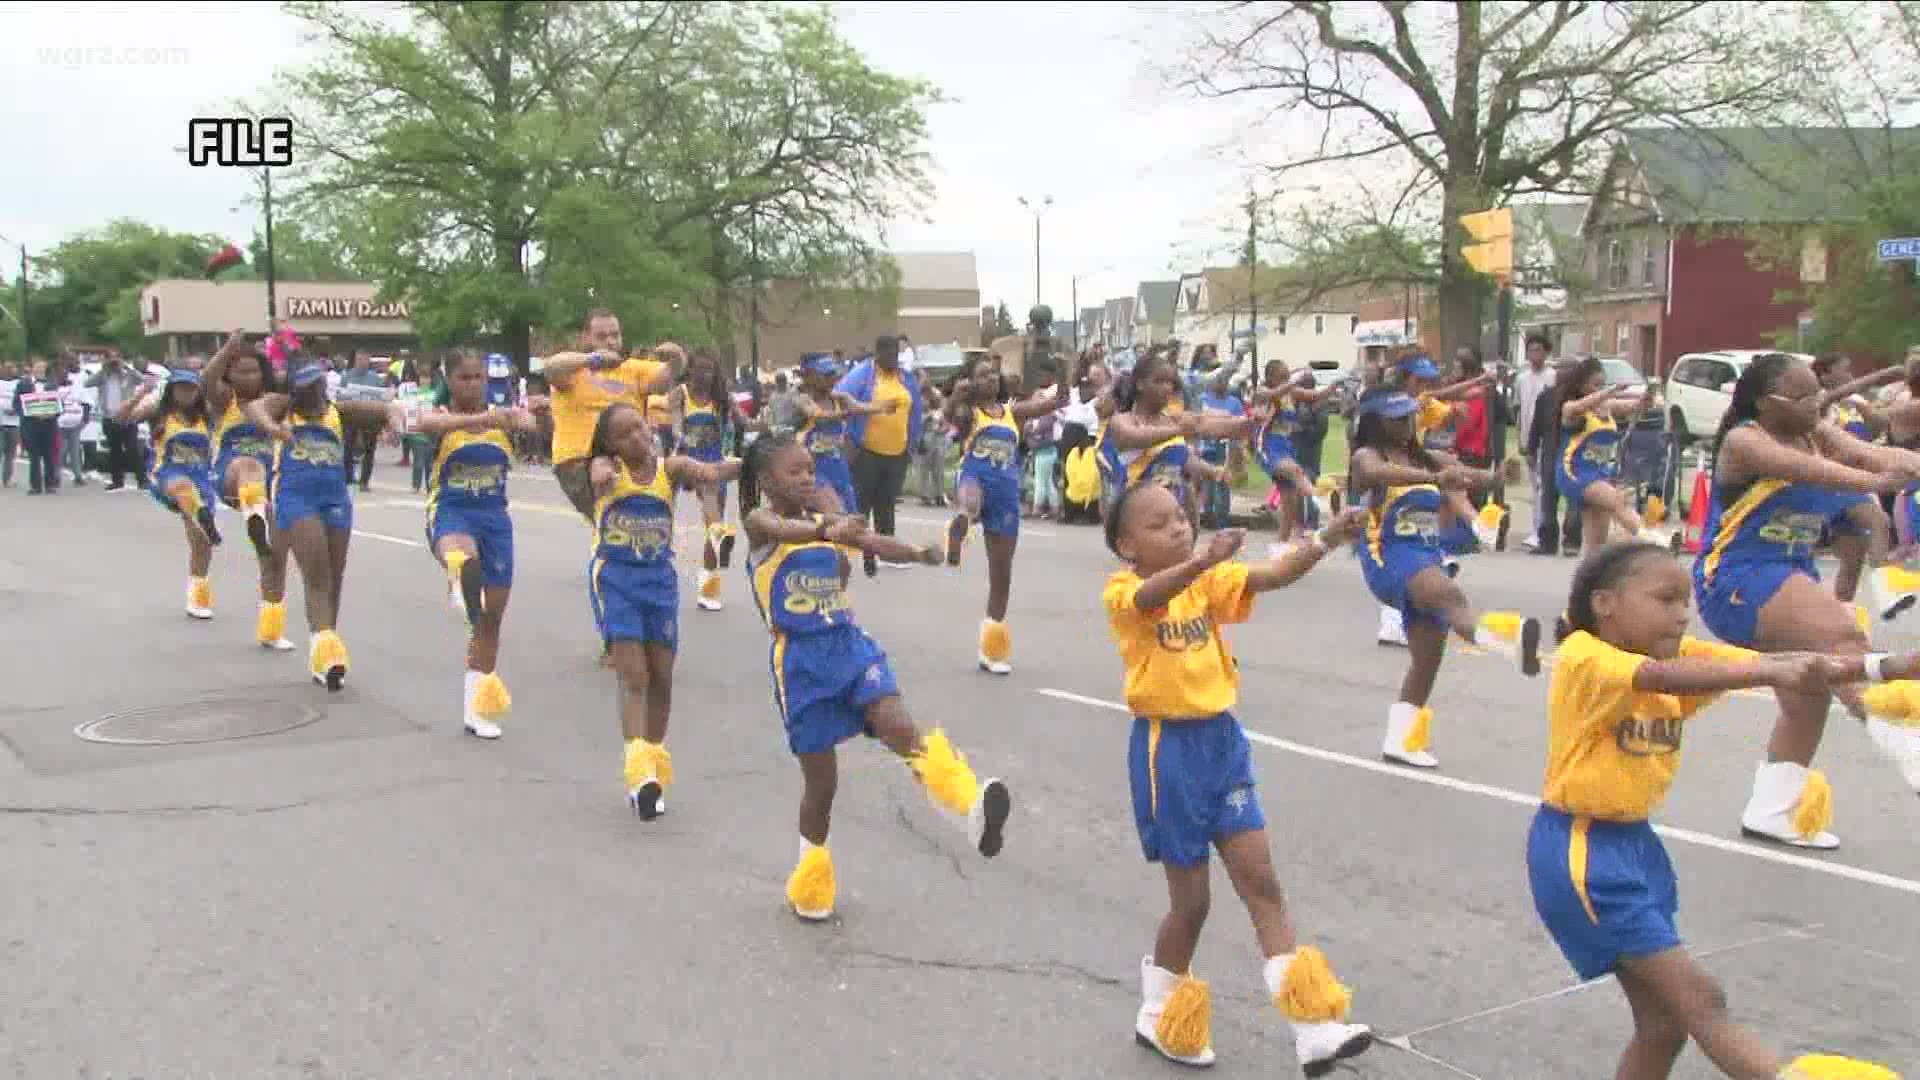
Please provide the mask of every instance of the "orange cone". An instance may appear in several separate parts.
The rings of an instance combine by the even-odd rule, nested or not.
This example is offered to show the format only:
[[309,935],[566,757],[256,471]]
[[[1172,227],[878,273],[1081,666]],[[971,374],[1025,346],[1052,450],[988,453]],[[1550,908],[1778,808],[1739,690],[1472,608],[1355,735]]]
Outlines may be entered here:
[[1696,471],[1692,495],[1689,502],[1685,529],[1684,550],[1690,554],[1698,554],[1702,548],[1705,527],[1710,507],[1711,491],[1707,470]]

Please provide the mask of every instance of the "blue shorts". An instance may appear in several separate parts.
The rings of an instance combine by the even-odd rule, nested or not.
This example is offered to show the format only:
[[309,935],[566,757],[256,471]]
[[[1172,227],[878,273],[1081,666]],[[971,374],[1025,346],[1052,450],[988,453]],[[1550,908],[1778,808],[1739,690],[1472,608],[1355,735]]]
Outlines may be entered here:
[[168,466],[161,468],[148,484],[149,494],[164,508],[171,512],[179,512],[167,493],[168,487],[183,479],[189,481],[199,493],[202,504],[211,510],[217,504],[211,477],[204,469],[187,466]]
[[848,462],[842,457],[829,455],[815,457],[815,469],[816,483],[831,487],[839,498],[843,512],[849,514],[859,513],[859,509]]
[[589,594],[596,625],[605,644],[623,641],[663,645],[677,652],[678,579],[672,566],[643,565],[596,558],[591,565],[589,576]]
[[1666,850],[1648,822],[1616,823],[1574,816],[1542,805],[1531,824],[1527,844],[1528,870],[1535,907],[1550,934],[1582,981],[1595,979],[1614,971],[1620,958],[1653,955],[1681,945],[1676,922],[1678,903],[1677,880]]
[[1584,492],[1591,484],[1601,481],[1612,481],[1617,474],[1597,465],[1584,464],[1571,471],[1563,464],[1559,467],[1557,481],[1559,494],[1575,509],[1584,509]]
[[295,524],[310,517],[319,516],[325,528],[337,530],[351,530],[353,522],[353,506],[350,494],[345,489],[343,484],[341,491],[317,494],[283,490],[275,492],[273,506],[273,525],[276,532],[290,528]]
[[1239,723],[1229,712],[1201,720],[1161,721],[1135,718],[1128,753],[1132,805],[1145,859],[1183,867],[1207,862],[1213,844],[1236,834],[1266,827],[1251,760],[1250,745]]
[[1790,577],[1800,574],[1818,582],[1819,572],[1811,566],[1786,562],[1761,562],[1720,567],[1710,583],[1704,578],[1704,559],[1695,568],[1695,598],[1703,623],[1723,642],[1749,648],[1756,637],[1759,613]]
[[872,734],[865,721],[865,710],[877,701],[899,695],[896,677],[883,650],[857,626],[845,625],[803,635],[776,635],[771,646],[770,663],[776,705],[780,711],[791,751],[796,755],[824,752],[859,734]]
[[[261,464],[264,480],[270,491],[273,478],[273,460],[269,457],[262,457],[228,451],[220,454],[213,464],[212,477],[216,489],[224,491],[229,470],[234,461],[244,458],[257,461]],[[237,499],[226,499],[222,497],[232,508],[239,509]]]
[[959,486],[976,485],[980,493],[979,511],[977,517],[984,532],[996,536],[1017,537],[1019,532],[1021,507],[1020,500],[1020,483],[1018,478],[987,470],[971,471],[963,466],[959,479]]
[[437,549],[441,538],[450,535],[466,535],[474,541],[482,573],[482,584],[489,587],[510,587],[513,581],[514,561],[514,537],[511,519],[505,507],[463,507],[440,502],[429,511],[426,523],[426,534],[430,549]]
[[1285,490],[1290,489],[1293,483],[1283,476],[1280,470],[1283,464],[1296,460],[1296,454],[1294,446],[1290,438],[1282,436],[1269,436],[1261,443],[1259,456],[1262,467],[1277,486]]
[[1359,557],[1364,579],[1369,589],[1380,603],[1400,612],[1405,622],[1421,620],[1445,626],[1443,613],[1425,611],[1415,608],[1408,590],[1413,578],[1427,568],[1441,566],[1445,553],[1443,548],[1424,543],[1388,542],[1381,545],[1381,559],[1376,561],[1369,546],[1363,543],[1359,547]]

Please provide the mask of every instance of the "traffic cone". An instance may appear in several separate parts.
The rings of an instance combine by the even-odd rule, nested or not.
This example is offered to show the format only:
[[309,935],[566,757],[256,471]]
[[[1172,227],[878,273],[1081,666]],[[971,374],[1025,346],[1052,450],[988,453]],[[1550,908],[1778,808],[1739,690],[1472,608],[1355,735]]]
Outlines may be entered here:
[[1696,471],[1692,495],[1689,502],[1684,534],[1684,551],[1689,554],[1698,554],[1702,548],[1705,527],[1710,506],[1711,492],[1709,477],[1705,470]]

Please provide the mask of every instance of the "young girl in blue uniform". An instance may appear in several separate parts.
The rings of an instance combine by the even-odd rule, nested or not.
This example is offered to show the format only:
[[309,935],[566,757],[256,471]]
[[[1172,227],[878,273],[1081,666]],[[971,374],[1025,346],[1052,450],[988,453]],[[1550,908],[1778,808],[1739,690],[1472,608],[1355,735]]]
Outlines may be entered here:
[[923,734],[908,713],[886,654],[858,625],[845,590],[850,568],[845,551],[852,548],[888,559],[938,565],[942,553],[872,532],[860,516],[824,514],[815,509],[815,460],[793,436],[762,437],[751,447],[749,466],[767,502],[744,521],[749,545],[747,568],[762,619],[772,635],[769,664],[774,696],[790,749],[800,763],[803,785],[798,817],[799,859],[787,882],[786,899],[797,917],[815,922],[832,916],[836,891],[835,867],[827,845],[831,813],[837,787],[837,745],[860,734],[875,738],[904,760],[935,805],[967,822],[972,843],[984,857],[998,855],[1012,804],[1006,783],[994,778],[981,782],[939,727]]
[[[815,461],[819,490],[816,497],[822,507],[832,505],[831,513],[859,513],[859,508],[847,454],[848,416],[892,412],[898,408],[898,401],[891,399],[881,404],[862,402],[833,387],[844,372],[838,360],[831,353],[810,353],[801,361],[801,392],[795,400],[801,419],[797,435]],[[877,573],[877,562],[872,556],[863,558],[863,568],[869,578]]]
[[641,819],[651,821],[665,811],[665,793],[673,785],[672,762],[664,743],[670,718],[673,672],[678,644],[678,585],[673,548],[674,525],[673,502],[676,485],[717,486],[738,475],[739,462],[706,463],[681,455],[663,458],[657,451],[655,436],[642,411],[625,402],[612,404],[598,418],[590,445],[589,470],[597,535],[595,554],[588,578],[594,619],[621,687],[619,718],[624,750],[624,775],[629,804]]
[[1628,538],[1657,543],[1666,539],[1649,531],[1626,493],[1617,485],[1623,421],[1630,425],[1651,400],[1652,384],[1642,389],[1607,385],[1605,371],[1597,358],[1590,356],[1560,374],[1556,386],[1562,441],[1556,482],[1561,495],[1581,514],[1581,545],[1594,549],[1606,542],[1610,524],[1617,523]]
[[500,719],[510,710],[510,693],[496,671],[503,618],[510,596],[514,566],[514,535],[506,489],[513,456],[512,434],[538,430],[533,414],[521,407],[489,405],[489,360],[473,349],[456,350],[444,369],[449,403],[419,417],[413,429],[426,438],[430,463],[426,531],[430,551],[444,569],[455,603],[463,609],[469,630],[463,677],[463,729],[485,740],[501,736]]
[[1447,571],[1448,537],[1458,530],[1458,504],[1447,495],[1488,486],[1495,479],[1490,472],[1463,467],[1449,455],[1423,447],[1415,438],[1413,420],[1420,407],[1413,397],[1396,391],[1375,391],[1361,401],[1351,467],[1353,488],[1368,511],[1364,534],[1356,548],[1366,585],[1380,603],[1399,613],[1411,654],[1397,702],[1391,705],[1381,755],[1390,762],[1421,768],[1437,768],[1438,761],[1430,752],[1432,712],[1428,704],[1450,632],[1469,642],[1510,656],[1528,677],[1539,673],[1540,622],[1511,612],[1476,613],[1458,584]]
[[[1312,406],[1336,391],[1335,385],[1309,390],[1290,372],[1284,360],[1272,360],[1266,364],[1263,374],[1263,387],[1253,395],[1253,405],[1266,407],[1267,417],[1254,436],[1254,444],[1261,464],[1280,493],[1278,541],[1283,544],[1291,542],[1304,532],[1306,515],[1304,500],[1312,496],[1313,481],[1297,461],[1293,439],[1302,422],[1301,405]],[[1301,377],[1311,374],[1303,368]]]
[[378,430],[386,424],[390,408],[382,402],[356,401],[330,403],[326,395],[326,369],[319,363],[297,356],[289,363],[287,394],[265,394],[243,405],[244,418],[275,440],[272,543],[283,559],[289,550],[303,578],[307,622],[312,636],[309,651],[310,676],[332,692],[342,688],[349,668],[349,654],[337,631],[353,518],[352,498],[344,470],[346,425]]
[[1634,1032],[1614,1074],[1622,1080],[1663,1080],[1689,1039],[1728,1077],[1793,1080],[1898,1080],[1890,1070],[1829,1056],[1788,1061],[1729,1018],[1723,990],[1681,941],[1677,927],[1677,886],[1673,866],[1648,819],[1664,800],[1678,769],[1684,732],[1696,714],[1725,691],[1772,687],[1779,695],[1824,696],[1831,685],[1920,676],[1920,653],[1895,657],[1802,653],[1774,656],[1688,637],[1689,591],[1687,574],[1662,546],[1628,542],[1592,552],[1576,572],[1566,612],[1573,632],[1559,647],[1549,689],[1549,744],[1545,789],[1526,844],[1533,901],[1545,927],[1581,980],[1614,974],[1630,1005]]
[[1135,1041],[1182,1065],[1212,1065],[1209,988],[1190,971],[1210,902],[1209,855],[1216,847],[1250,916],[1262,955],[1265,986],[1293,1030],[1297,1059],[1311,1077],[1367,1049],[1373,1039],[1367,1026],[1346,1023],[1349,996],[1318,949],[1300,945],[1273,866],[1247,738],[1232,712],[1237,702],[1237,665],[1220,627],[1249,619],[1255,594],[1284,587],[1314,568],[1330,547],[1356,535],[1364,515],[1356,509],[1337,516],[1323,533],[1288,549],[1275,561],[1251,564],[1231,561],[1245,540],[1243,529],[1221,530],[1197,551],[1186,510],[1167,486],[1143,481],[1123,490],[1104,522],[1108,547],[1130,565],[1109,577],[1101,599],[1126,672],[1125,697],[1134,720],[1128,758],[1134,815],[1145,857],[1164,869],[1170,902],[1150,955],[1141,960],[1142,1002],[1135,1021]]
[[[1693,577],[1702,620],[1722,641],[1766,652],[1865,653],[1870,645],[1851,605],[1821,586],[1813,552],[1824,530],[1838,523],[1865,533],[1873,553],[1887,550],[1887,520],[1873,493],[1896,490],[1920,472],[1920,455],[1862,443],[1820,418],[1820,384],[1806,363],[1775,352],[1754,358],[1736,383],[1716,441],[1711,504]],[[1740,824],[1747,835],[1799,847],[1834,848],[1840,841],[1825,828],[1831,819],[1831,790],[1824,776],[1810,767],[1822,737],[1832,698],[1823,690],[1777,693],[1780,712]],[[1843,692],[1842,699],[1857,718],[1873,723],[1857,695]]]
[[1215,416],[1186,412],[1179,404],[1182,400],[1178,374],[1170,356],[1157,348],[1138,361],[1132,372],[1116,381],[1113,392],[1114,410],[1106,420],[1098,437],[1108,505],[1126,489],[1148,478],[1171,488],[1182,505],[1197,517],[1196,480],[1226,481],[1226,469],[1209,465],[1192,452],[1187,440],[1193,437],[1247,439],[1262,418]]
[[152,447],[152,465],[147,490],[159,504],[182,519],[188,547],[189,575],[186,592],[186,614],[198,620],[212,619],[213,598],[209,577],[212,548],[221,542],[214,520],[215,495],[211,469],[212,445],[200,374],[184,369],[170,372],[162,385],[152,386],[136,400],[126,403],[117,419],[123,423],[148,422]]
[[270,494],[275,445],[271,437],[245,416],[245,404],[276,390],[274,370],[263,355],[246,346],[244,336],[236,330],[202,370],[202,390],[213,425],[214,459],[213,480],[223,502],[244,515],[245,529],[258,565],[259,604],[254,637],[261,647],[277,651],[292,651],[296,647],[285,636],[286,556],[270,542]]
[[[685,381],[670,392],[669,405],[678,453],[713,466],[724,459],[727,433],[746,431],[752,424],[733,401],[716,354],[703,348],[694,350],[687,367]],[[727,484],[716,487],[692,487],[699,500],[706,534],[695,601],[702,610],[722,610],[720,570],[729,566],[736,539],[734,529],[725,519]]]
[[990,355],[977,357],[963,370],[947,405],[947,420],[958,430],[962,448],[961,467],[956,487],[959,509],[947,527],[945,559],[949,566],[959,566],[972,521],[979,521],[987,557],[988,596],[978,641],[979,669],[1002,676],[1011,673],[1011,635],[1005,622],[1021,515],[1019,447],[1021,428],[1028,420],[1055,411],[1055,388],[1050,387],[1033,397],[1011,403],[996,359]]

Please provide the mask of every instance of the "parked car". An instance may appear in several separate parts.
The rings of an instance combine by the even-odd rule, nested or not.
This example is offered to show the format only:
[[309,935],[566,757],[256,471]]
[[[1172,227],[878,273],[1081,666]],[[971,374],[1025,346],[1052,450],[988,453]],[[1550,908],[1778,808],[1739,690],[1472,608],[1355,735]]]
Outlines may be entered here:
[[[1775,350],[1717,350],[1685,354],[1678,358],[1667,380],[1665,423],[1677,447],[1713,438],[1729,405],[1734,384],[1753,358]],[[1803,354],[1788,354],[1810,364],[1814,357]]]

